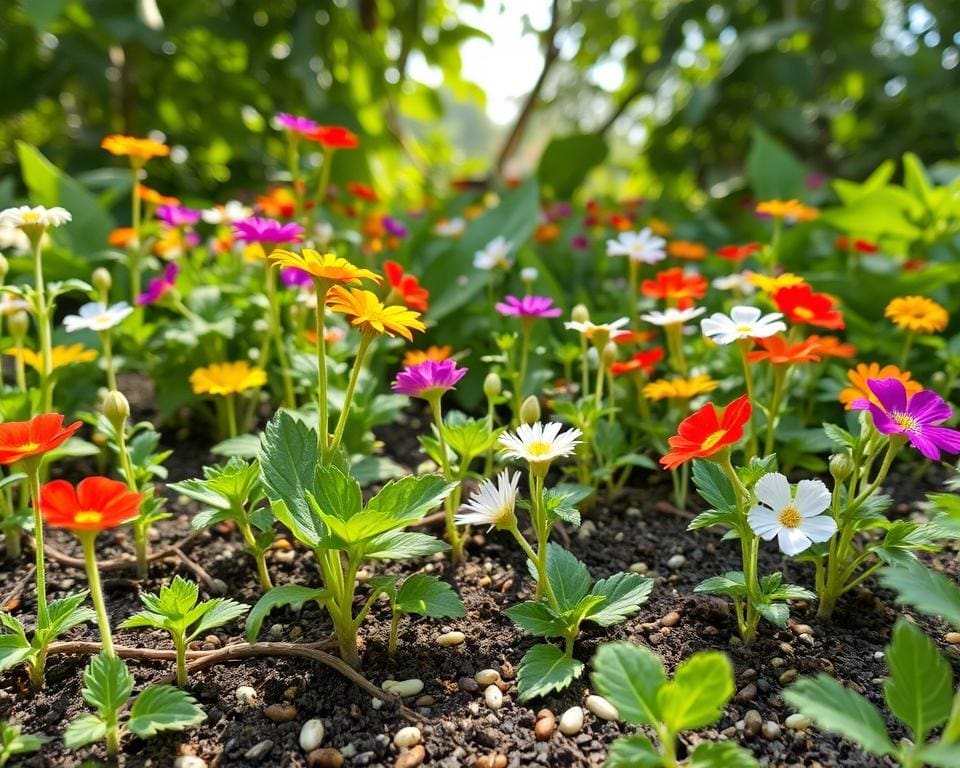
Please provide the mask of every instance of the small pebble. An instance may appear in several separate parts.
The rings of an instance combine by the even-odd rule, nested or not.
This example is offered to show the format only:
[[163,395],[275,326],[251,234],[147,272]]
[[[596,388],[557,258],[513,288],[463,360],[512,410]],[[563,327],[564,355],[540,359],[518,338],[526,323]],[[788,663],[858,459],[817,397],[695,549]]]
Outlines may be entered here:
[[587,709],[597,717],[603,720],[610,721],[615,721],[619,719],[619,712],[608,700],[598,695],[589,695],[586,699],[585,704]]
[[476,693],[481,688],[477,681],[472,677],[463,676],[458,681],[458,689],[467,693]]
[[456,646],[464,643],[466,638],[465,633],[458,631],[451,631],[438,636],[436,640],[439,645],[445,647]]
[[774,741],[781,737],[781,726],[777,723],[771,720],[763,722],[762,730],[762,734],[765,739],[769,741]]
[[274,743],[272,740],[268,739],[261,741],[249,749],[244,754],[244,758],[249,761],[253,762],[257,762],[264,758],[273,747]]
[[300,731],[299,738],[299,742],[301,749],[308,753],[318,748],[322,743],[325,737],[325,730],[323,722],[318,719],[310,719],[305,722]]
[[184,755],[176,758],[173,764],[174,768],[207,768],[207,764],[202,758],[191,755]]
[[397,759],[395,763],[395,768],[416,768],[422,764],[425,758],[425,748],[421,745],[416,745],[407,751],[401,754]]
[[508,763],[506,755],[495,753],[497,754],[483,755],[478,757],[474,763],[474,768],[506,768]]
[[489,708],[495,711],[500,709],[503,704],[503,696],[499,687],[495,685],[490,685],[485,689],[484,694],[485,702]]
[[736,699],[739,701],[751,701],[756,698],[758,691],[757,686],[753,683],[749,683],[740,690],[736,695]]
[[255,689],[249,686],[239,686],[236,690],[235,694],[239,703],[249,705],[253,704],[256,701],[257,693]]
[[566,735],[575,735],[582,729],[584,722],[584,712],[582,708],[577,705],[566,710],[561,716],[559,724],[559,730]]
[[791,668],[782,673],[779,677],[779,682],[784,685],[794,682],[798,677],[798,672],[795,668]]
[[382,687],[385,692],[391,693],[401,698],[405,698],[418,695],[424,689],[424,682],[416,678],[399,681],[388,680],[383,683]]
[[794,713],[786,718],[784,723],[788,729],[800,731],[805,730],[811,726],[811,719],[799,713]]
[[680,619],[680,615],[677,611],[672,611],[663,616],[659,621],[660,625],[663,627],[672,627],[679,623]]
[[637,562],[630,565],[628,570],[633,573],[645,574],[649,571],[649,566],[644,562]]
[[809,625],[803,624],[792,624],[791,629],[795,634],[799,636],[804,634],[813,635],[814,633],[813,629]]
[[882,660],[884,657],[884,652],[882,651],[878,651],[874,652],[873,657],[876,660]]
[[428,707],[432,706],[435,702],[435,698],[430,695],[423,695],[418,698],[415,702],[415,707]]
[[485,687],[491,685],[495,685],[502,679],[499,671],[491,668],[487,668],[477,672],[474,678],[477,684]]
[[307,762],[308,768],[340,768],[344,764],[345,756],[335,748],[322,748],[311,751],[307,756]]
[[399,748],[409,748],[419,744],[421,737],[421,733],[418,727],[412,726],[408,726],[401,729],[394,735],[393,743]]
[[945,639],[947,643],[952,644],[960,644],[960,632],[950,632],[945,635]]
[[556,720],[554,715],[550,709],[541,709],[537,714],[534,730],[536,741],[541,742],[550,740],[556,728]]
[[272,559],[276,562],[288,564],[293,562],[297,557],[297,552],[292,549],[288,549],[290,550],[276,551],[272,554]]
[[686,557],[681,554],[677,554],[670,557],[667,562],[667,567],[672,570],[676,570],[680,568],[684,565],[686,561]]
[[751,709],[746,712],[743,719],[743,728],[745,735],[752,738],[759,734],[763,725],[763,720],[759,712],[755,709]]
[[292,704],[273,704],[268,706],[263,710],[263,714],[270,720],[275,723],[283,723],[292,721],[296,719],[298,715],[297,709]]

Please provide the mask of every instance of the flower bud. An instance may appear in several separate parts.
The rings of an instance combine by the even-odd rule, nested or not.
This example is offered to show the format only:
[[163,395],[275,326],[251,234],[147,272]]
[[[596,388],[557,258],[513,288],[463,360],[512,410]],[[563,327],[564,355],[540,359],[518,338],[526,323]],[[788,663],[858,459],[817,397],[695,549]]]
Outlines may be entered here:
[[588,308],[582,304],[576,304],[571,311],[571,319],[575,322],[584,323],[589,322],[590,316]]
[[521,280],[525,283],[530,284],[534,283],[538,279],[539,273],[537,269],[533,267],[522,268],[520,274]]
[[604,347],[602,351],[602,362],[605,368],[609,368],[613,363],[617,361],[618,353],[618,348],[615,342],[609,341]]
[[526,398],[522,403],[520,407],[519,416],[521,423],[530,424],[540,420],[541,414],[540,405],[536,396],[532,395]]
[[120,392],[116,390],[112,390],[105,396],[102,409],[103,413],[117,431],[121,431],[130,413],[130,407],[127,398]]
[[22,340],[26,335],[29,329],[30,319],[28,313],[22,310],[14,313],[8,318],[7,323],[8,329],[11,335],[17,340]]
[[97,267],[92,274],[92,283],[97,290],[102,294],[107,294],[110,290],[112,286],[112,278],[110,273],[105,267]]
[[484,393],[487,399],[492,400],[500,395],[502,391],[502,380],[496,372],[490,372],[486,377],[484,381],[483,388]]
[[829,469],[832,476],[837,482],[843,482],[852,474],[855,469],[855,464],[850,454],[846,452],[834,454],[830,459],[829,464]]

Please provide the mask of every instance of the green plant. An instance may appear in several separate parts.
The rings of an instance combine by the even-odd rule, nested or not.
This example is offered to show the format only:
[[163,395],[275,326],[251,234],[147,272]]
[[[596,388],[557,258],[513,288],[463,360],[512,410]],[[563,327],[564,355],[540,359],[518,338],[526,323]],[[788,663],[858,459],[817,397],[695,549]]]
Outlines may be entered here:
[[204,721],[206,715],[189,694],[172,685],[156,685],[145,688],[133,701],[128,713],[124,712],[133,691],[133,677],[122,660],[105,652],[101,652],[91,660],[84,672],[82,694],[84,701],[96,710],[96,714],[81,715],[67,725],[64,735],[64,744],[70,750],[103,740],[110,756],[118,755],[122,738],[129,732],[143,739],[154,737],[160,731],[183,730]]
[[466,612],[463,602],[451,586],[434,576],[423,574],[414,574],[401,581],[397,576],[375,577],[368,582],[373,592],[388,595],[391,612],[391,622],[388,649],[389,656],[394,656],[397,648],[399,624],[404,615],[416,614],[432,618],[459,618],[465,616]]
[[727,742],[701,742],[692,752],[688,761],[680,762],[677,757],[677,739],[681,732],[705,727],[718,721],[735,690],[732,664],[725,654],[715,651],[697,652],[678,666],[672,679],[668,678],[660,658],[647,648],[624,642],[602,645],[593,659],[594,672],[591,677],[594,686],[617,710],[623,720],[631,724],[653,728],[659,743],[657,747],[644,733],[618,738],[610,748],[605,768],[674,768],[682,764],[697,768],[754,768],[759,765],[750,754],[735,744]]
[[21,725],[0,722],[0,767],[5,766],[10,758],[38,751],[50,738],[43,735],[23,734]]
[[177,683],[181,688],[187,683],[186,652],[188,643],[203,633],[224,625],[244,615],[250,607],[227,598],[217,598],[200,602],[198,585],[176,575],[170,585],[161,587],[159,595],[141,594],[139,598],[147,609],[130,617],[120,625],[121,629],[150,627],[167,631],[171,636],[176,652],[176,667]]

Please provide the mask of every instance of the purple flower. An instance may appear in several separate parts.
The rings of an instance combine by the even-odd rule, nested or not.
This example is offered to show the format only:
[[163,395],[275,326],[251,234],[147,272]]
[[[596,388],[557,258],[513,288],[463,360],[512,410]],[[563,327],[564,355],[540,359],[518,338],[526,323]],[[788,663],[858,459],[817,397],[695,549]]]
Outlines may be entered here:
[[438,397],[443,393],[453,388],[468,371],[468,369],[459,367],[454,360],[447,359],[439,361],[433,360],[426,360],[418,364],[407,367],[397,375],[392,385],[392,390],[397,393],[428,400]]
[[292,222],[284,224],[271,219],[252,216],[234,223],[233,235],[238,241],[279,244],[300,242],[305,229],[301,225]]
[[309,133],[319,128],[319,124],[308,118],[282,112],[277,114],[275,118],[277,123],[282,127],[287,130],[302,134]]
[[382,219],[383,226],[387,233],[399,238],[403,238],[407,236],[409,232],[408,228],[400,221],[390,216],[386,215]]
[[583,234],[576,234],[571,240],[571,247],[577,250],[587,250],[590,246],[590,241],[587,235]]
[[867,385],[879,402],[879,406],[866,398],[857,399],[852,405],[854,409],[870,411],[876,429],[884,435],[902,435],[926,458],[935,461],[940,460],[941,450],[954,454],[960,453],[960,431],[938,425],[952,417],[952,409],[937,393],[924,389],[908,398],[904,384],[897,378],[868,379]]
[[289,267],[281,270],[281,278],[284,284],[289,288],[296,287],[303,287],[311,285],[313,281],[311,275],[304,270],[294,267]]
[[201,211],[175,205],[161,205],[156,208],[156,217],[171,227],[179,227],[195,225],[201,219]]
[[524,318],[549,318],[561,316],[562,310],[558,307],[553,307],[553,298],[542,296],[526,296],[519,298],[508,294],[503,301],[494,306],[503,316],[512,316]]
[[169,263],[165,268],[162,276],[151,280],[148,284],[147,290],[142,293],[137,297],[135,302],[138,306],[142,306],[155,303],[168,291],[173,289],[175,281],[180,269],[178,265],[174,263]]

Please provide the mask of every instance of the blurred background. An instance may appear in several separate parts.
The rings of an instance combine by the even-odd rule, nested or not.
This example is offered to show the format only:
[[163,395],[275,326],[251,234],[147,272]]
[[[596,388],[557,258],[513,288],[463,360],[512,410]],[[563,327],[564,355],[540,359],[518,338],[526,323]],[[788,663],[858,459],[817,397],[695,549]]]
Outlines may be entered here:
[[368,181],[383,193],[413,202],[457,179],[522,179],[549,163],[553,190],[561,198],[579,188],[622,196],[668,194],[695,202],[731,196],[746,188],[751,152],[771,142],[816,175],[862,178],[883,161],[913,150],[935,173],[953,176],[960,147],[960,3],[955,0],[725,0],[394,0],[3,0],[0,7],[0,204],[22,192],[16,142],[35,144],[53,162],[94,188],[108,185],[108,157],[98,146],[103,135],[114,132],[163,137],[173,148],[172,161],[154,169],[153,184],[184,196],[219,201],[282,177],[284,138],[271,123],[280,110],[350,127],[362,136],[361,152],[344,153],[336,171],[341,177]]

